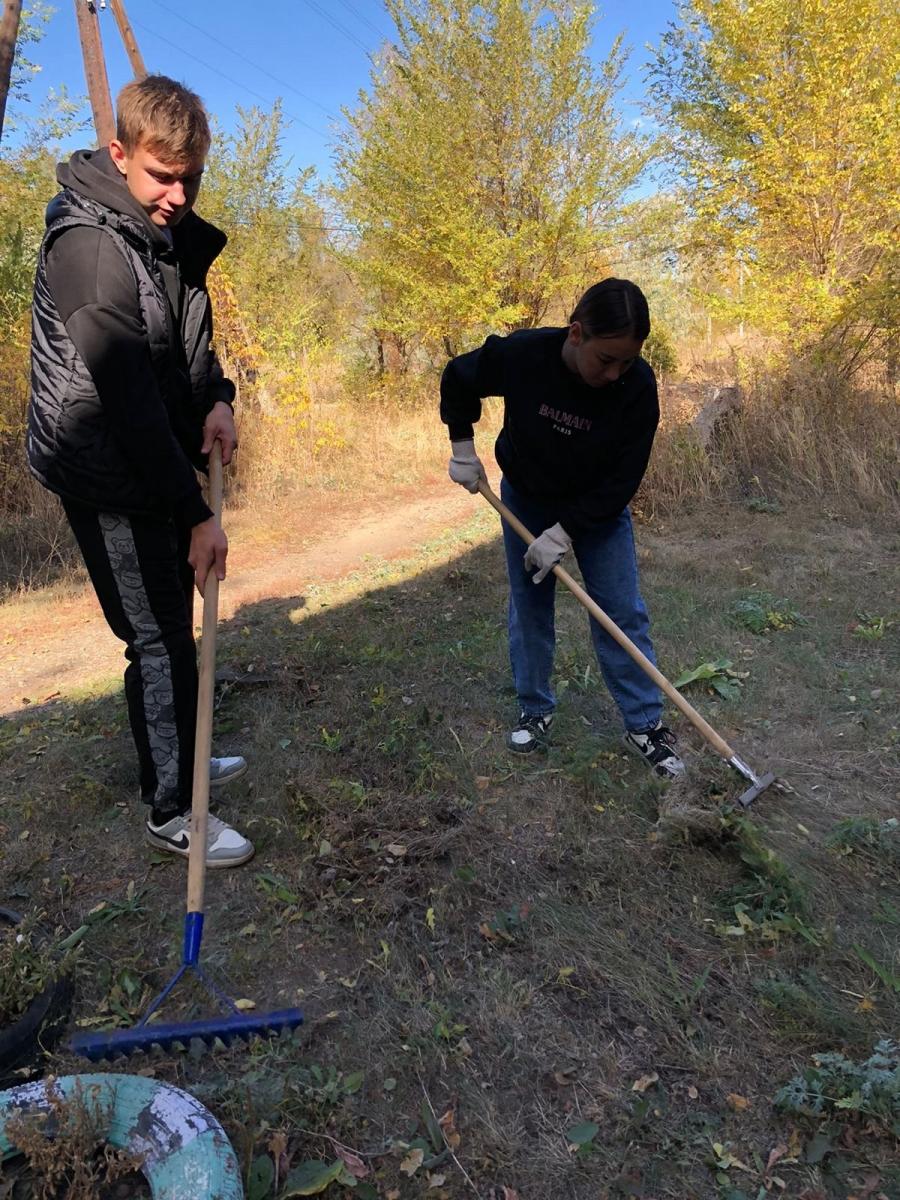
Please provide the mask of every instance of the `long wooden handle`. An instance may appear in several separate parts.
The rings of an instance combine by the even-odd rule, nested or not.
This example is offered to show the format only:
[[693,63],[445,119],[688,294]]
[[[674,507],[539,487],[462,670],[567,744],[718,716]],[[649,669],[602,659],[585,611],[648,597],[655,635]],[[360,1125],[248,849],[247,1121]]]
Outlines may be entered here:
[[[615,641],[620,644],[633,659],[687,718],[720,755],[727,759],[735,758],[735,753],[725,740],[718,734],[631,640],[612,620],[565,569],[557,565],[552,568],[555,574]],[[480,492],[519,536],[528,544],[535,540],[534,536],[516,516],[500,500],[485,481],[480,481],[477,488]]]
[[[187,910],[190,914],[203,912],[206,869],[207,836],[215,672],[217,617],[219,581],[212,567],[207,575],[204,587],[203,607],[192,797],[191,837],[188,868]],[[223,471],[221,445],[217,439],[209,456],[209,501],[216,523],[220,528],[223,497]]]

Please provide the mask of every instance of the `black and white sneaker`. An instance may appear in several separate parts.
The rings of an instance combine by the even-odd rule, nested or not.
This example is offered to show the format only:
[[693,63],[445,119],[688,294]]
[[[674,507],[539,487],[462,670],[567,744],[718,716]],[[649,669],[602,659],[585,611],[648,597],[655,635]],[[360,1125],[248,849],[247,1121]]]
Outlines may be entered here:
[[672,780],[682,777],[685,773],[685,766],[676,749],[677,739],[671,730],[659,723],[654,729],[639,732],[631,731],[625,733],[623,739],[626,745],[643,758],[659,777]]
[[[207,829],[207,855],[206,864],[208,868],[229,868],[241,865],[254,856],[254,845],[219,818],[209,813]],[[191,837],[191,812],[175,816],[160,824],[153,823],[152,812],[146,823],[146,841],[157,849],[186,857],[189,853]]]
[[533,716],[521,711],[517,725],[510,733],[507,738],[508,748],[518,753],[529,753],[535,750],[546,750],[548,746],[550,727],[553,720],[553,713]]
[[210,762],[210,786],[215,787],[224,785],[243,776],[247,771],[248,767],[245,759],[240,756],[230,756],[228,757],[211,757]]

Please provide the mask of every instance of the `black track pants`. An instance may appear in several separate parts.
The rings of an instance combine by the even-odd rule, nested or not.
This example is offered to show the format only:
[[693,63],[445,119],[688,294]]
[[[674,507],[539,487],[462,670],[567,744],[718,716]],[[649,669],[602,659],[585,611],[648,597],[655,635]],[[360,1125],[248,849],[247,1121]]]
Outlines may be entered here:
[[192,624],[193,572],[187,561],[189,533],[179,534],[173,522],[101,512],[67,502],[63,504],[109,627],[126,645],[125,690],[131,727],[139,758],[141,798],[160,812],[184,812],[190,807],[198,682],[197,661]]

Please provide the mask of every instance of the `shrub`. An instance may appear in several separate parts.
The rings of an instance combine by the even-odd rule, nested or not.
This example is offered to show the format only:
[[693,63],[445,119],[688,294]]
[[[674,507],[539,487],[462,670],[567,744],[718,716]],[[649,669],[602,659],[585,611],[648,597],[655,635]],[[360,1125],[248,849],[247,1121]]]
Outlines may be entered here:
[[875,1044],[873,1055],[859,1064],[838,1053],[819,1054],[813,1057],[813,1066],[792,1079],[776,1093],[774,1104],[787,1112],[801,1115],[838,1116],[848,1113],[859,1113],[887,1124],[900,1135],[900,1046],[889,1038]]

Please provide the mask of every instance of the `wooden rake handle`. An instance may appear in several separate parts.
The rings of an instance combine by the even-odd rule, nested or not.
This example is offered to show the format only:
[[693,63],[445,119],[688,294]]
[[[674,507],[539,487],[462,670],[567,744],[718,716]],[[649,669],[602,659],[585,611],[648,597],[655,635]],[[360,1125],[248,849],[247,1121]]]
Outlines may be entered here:
[[[203,912],[206,869],[206,855],[214,694],[219,581],[212,567],[207,575],[204,587],[203,606],[192,796],[191,838],[188,867],[187,912]],[[216,524],[221,528],[223,496],[223,471],[221,443],[216,439],[209,457],[209,502]]]
[[[612,620],[565,569],[556,564],[552,569],[558,579],[564,584],[611,637],[617,642],[657,685],[718,753],[726,759],[735,758],[735,752],[620,628]],[[480,481],[477,489],[528,546],[536,538],[525,526],[500,500],[485,481]]]

